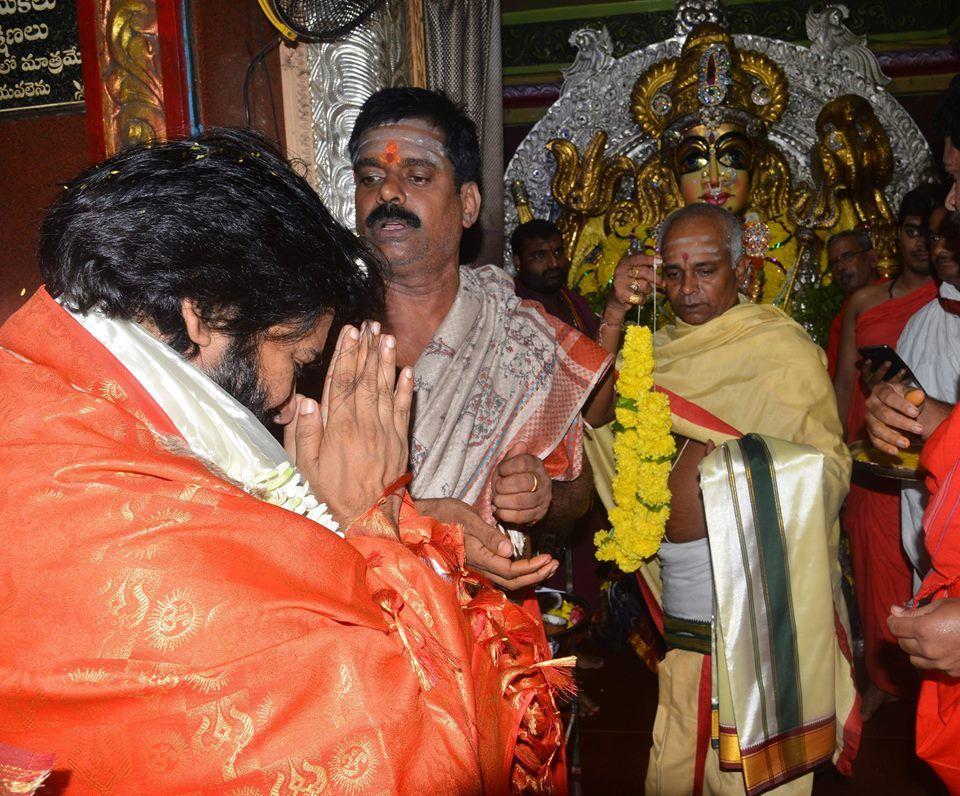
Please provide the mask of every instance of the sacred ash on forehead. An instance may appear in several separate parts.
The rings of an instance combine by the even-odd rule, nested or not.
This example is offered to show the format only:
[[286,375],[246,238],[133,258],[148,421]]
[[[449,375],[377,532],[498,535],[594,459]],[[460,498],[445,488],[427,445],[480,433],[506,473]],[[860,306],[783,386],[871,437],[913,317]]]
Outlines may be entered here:
[[415,157],[428,160],[441,167],[446,155],[443,143],[436,138],[437,128],[427,120],[413,118],[385,124],[368,130],[362,136],[354,163],[363,158],[373,157],[386,163],[397,163],[400,159],[400,146],[404,145],[416,149]]

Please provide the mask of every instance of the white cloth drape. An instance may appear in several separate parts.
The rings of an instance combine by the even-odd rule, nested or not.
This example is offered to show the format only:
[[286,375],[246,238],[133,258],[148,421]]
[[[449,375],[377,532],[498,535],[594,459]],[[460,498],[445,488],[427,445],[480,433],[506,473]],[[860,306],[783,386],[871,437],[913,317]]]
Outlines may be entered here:
[[[935,299],[921,309],[908,321],[897,343],[897,351],[931,398],[955,404],[960,396],[960,316],[947,313]],[[905,484],[901,490],[901,533],[903,547],[914,568],[914,592],[918,589],[922,578],[930,567],[924,543],[922,521],[929,495],[923,483]],[[946,299],[960,300],[960,290],[947,283],[940,285],[940,296]]]

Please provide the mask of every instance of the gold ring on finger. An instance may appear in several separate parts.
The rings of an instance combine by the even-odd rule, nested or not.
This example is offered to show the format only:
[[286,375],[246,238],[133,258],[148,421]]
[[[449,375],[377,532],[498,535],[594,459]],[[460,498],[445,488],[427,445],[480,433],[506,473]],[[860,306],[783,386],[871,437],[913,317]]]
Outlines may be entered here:
[[539,480],[537,474],[533,473],[534,482],[533,486],[530,490],[531,494],[537,491],[539,486]]
[[640,276],[640,271],[639,267],[634,266],[629,269],[629,276],[634,279]]

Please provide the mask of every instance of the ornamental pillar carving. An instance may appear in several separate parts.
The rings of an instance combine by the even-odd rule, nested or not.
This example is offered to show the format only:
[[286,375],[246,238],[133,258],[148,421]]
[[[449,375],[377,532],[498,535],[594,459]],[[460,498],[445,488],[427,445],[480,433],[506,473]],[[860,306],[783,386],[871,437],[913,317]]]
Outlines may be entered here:
[[189,118],[182,36],[183,9],[182,0],[78,0],[78,19],[83,56],[85,89],[91,159],[97,161],[129,145],[163,139],[172,134],[183,134],[189,130]]
[[282,45],[281,56],[287,153],[306,164],[307,176],[335,217],[351,229],[355,225],[353,174],[347,151],[347,143],[363,102],[375,91],[391,85],[426,85],[426,72],[423,39],[423,0],[387,0],[383,7],[362,25],[337,41],[326,43],[300,43],[293,47]]

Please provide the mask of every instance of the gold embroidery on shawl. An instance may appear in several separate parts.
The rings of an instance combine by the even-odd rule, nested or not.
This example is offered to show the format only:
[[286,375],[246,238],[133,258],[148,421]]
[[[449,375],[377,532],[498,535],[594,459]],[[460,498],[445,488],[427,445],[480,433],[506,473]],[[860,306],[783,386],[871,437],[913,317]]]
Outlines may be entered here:
[[164,652],[175,649],[180,646],[196,633],[202,623],[200,612],[190,589],[182,588],[169,593],[158,601],[147,624],[148,638],[155,647]]
[[30,503],[41,504],[62,500],[65,496],[63,491],[48,488],[37,491],[28,498]]
[[98,393],[104,398],[115,403],[126,400],[127,396],[125,391],[119,383],[111,379],[106,379],[97,386]]
[[75,684],[86,683],[99,683],[109,679],[109,673],[102,669],[84,668],[69,671],[65,676],[68,681]]
[[183,758],[189,755],[189,745],[185,737],[180,733],[174,730],[170,730],[160,734],[155,741],[144,748],[147,767],[152,771],[163,774],[171,772]]
[[346,793],[364,793],[374,780],[379,762],[373,741],[368,738],[358,737],[340,742],[335,748],[329,762],[330,777],[334,784]]
[[324,768],[319,765],[314,765],[305,759],[298,762],[288,762],[284,771],[278,772],[269,796],[284,796],[288,793],[292,796],[311,796],[322,793],[327,789],[328,777]]
[[187,713],[190,718],[200,718],[192,739],[191,745],[195,754],[207,756],[215,752],[226,751],[226,758],[223,763],[222,772],[224,781],[237,778],[236,760],[245,747],[250,743],[254,735],[254,723],[251,716],[239,710],[236,706],[239,695],[234,694],[207,704]]

